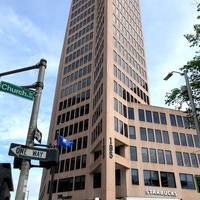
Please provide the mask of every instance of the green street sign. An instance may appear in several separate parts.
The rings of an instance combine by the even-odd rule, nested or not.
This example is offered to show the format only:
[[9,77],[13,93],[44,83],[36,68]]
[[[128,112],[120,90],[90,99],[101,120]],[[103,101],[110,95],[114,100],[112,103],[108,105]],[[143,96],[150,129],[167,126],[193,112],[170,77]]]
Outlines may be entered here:
[[27,89],[25,89],[19,86],[17,86],[13,84],[7,82],[1,81],[0,84],[0,91],[6,92],[12,94],[26,99],[31,100],[33,101],[34,99],[35,92]]

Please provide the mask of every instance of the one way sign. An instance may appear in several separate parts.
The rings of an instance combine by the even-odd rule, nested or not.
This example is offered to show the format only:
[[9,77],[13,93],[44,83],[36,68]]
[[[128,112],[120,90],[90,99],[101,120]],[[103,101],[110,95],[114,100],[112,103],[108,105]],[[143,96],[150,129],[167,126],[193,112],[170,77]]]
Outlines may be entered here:
[[37,148],[27,147],[28,146],[13,143],[12,142],[9,150],[9,153],[8,154],[12,156],[14,156],[20,158],[28,159],[32,160],[30,159],[41,160],[45,161],[49,158],[47,158],[48,149]]

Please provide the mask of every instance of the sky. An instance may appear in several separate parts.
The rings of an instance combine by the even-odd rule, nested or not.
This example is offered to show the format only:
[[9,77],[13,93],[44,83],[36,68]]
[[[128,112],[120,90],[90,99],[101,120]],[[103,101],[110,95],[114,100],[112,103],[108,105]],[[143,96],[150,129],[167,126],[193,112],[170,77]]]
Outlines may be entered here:
[[[12,0],[0,0],[0,73],[30,66],[37,64],[43,58],[47,60],[47,67],[45,71],[44,87],[42,94],[37,126],[43,135],[42,143],[46,144],[53,103],[58,68],[70,6],[70,0],[42,0],[39,2],[32,0],[27,1],[25,0],[16,1]],[[188,47],[190,46],[183,34],[193,33],[193,24],[198,23],[196,9],[197,1],[193,0],[169,0],[165,1],[155,0],[140,0],[141,4],[141,10],[143,31],[150,92],[151,96],[151,105],[162,107],[168,107],[164,102],[165,98],[165,94],[174,88],[184,84],[184,78],[176,74],[167,81],[162,80],[170,71],[176,71],[194,57],[196,49]],[[14,157],[8,155],[9,148],[11,143],[21,144],[25,144],[29,125],[33,102],[4,92],[0,92],[0,137],[1,141],[0,148],[0,163],[9,163],[13,164]],[[34,84],[37,80],[38,70],[33,70],[24,72],[0,77],[0,81],[4,81],[21,86]],[[28,185],[27,188],[29,195],[29,200],[37,200],[39,191],[42,173],[42,169],[32,168],[29,173]],[[17,169],[12,169],[12,173],[15,191],[11,193],[11,200],[14,200],[16,190],[20,171]]]

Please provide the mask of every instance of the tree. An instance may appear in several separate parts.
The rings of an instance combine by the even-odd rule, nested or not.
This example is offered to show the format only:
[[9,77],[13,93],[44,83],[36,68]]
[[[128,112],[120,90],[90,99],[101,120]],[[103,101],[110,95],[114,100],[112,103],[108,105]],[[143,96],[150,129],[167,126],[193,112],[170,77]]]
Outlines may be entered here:
[[[184,72],[185,71],[188,73],[188,77],[192,93],[193,99],[196,109],[196,113],[199,118],[200,114],[200,51],[197,51],[193,59],[192,60],[187,62],[187,64],[180,68],[180,71]],[[165,104],[170,105],[175,105],[176,109],[180,109],[183,107],[183,103],[187,104],[186,112],[191,118],[192,120],[192,114],[191,105],[190,101],[188,97],[188,93],[184,91],[183,92],[181,88],[175,88],[170,91],[170,93],[166,93],[166,95]],[[191,43],[190,47],[200,47],[200,24],[196,24],[192,27],[194,27],[194,34],[187,34],[183,36],[189,41],[190,45]],[[197,7],[197,12],[200,12],[200,4],[198,4]],[[200,19],[200,16],[197,16],[197,19]]]

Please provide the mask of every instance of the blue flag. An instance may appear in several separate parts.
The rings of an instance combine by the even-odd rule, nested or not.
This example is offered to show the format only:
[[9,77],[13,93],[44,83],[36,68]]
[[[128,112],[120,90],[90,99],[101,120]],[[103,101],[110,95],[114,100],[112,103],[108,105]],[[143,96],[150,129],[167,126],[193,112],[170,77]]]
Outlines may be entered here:
[[70,148],[73,144],[74,143],[70,141],[61,136],[59,136],[58,141],[58,146],[61,146]]

